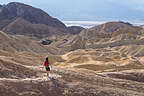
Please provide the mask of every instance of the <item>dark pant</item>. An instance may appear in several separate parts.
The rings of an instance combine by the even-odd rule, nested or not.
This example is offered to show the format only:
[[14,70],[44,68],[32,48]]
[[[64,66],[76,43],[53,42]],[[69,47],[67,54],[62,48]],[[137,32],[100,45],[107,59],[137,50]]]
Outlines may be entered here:
[[50,71],[50,67],[48,66],[44,67],[46,68],[46,71]]

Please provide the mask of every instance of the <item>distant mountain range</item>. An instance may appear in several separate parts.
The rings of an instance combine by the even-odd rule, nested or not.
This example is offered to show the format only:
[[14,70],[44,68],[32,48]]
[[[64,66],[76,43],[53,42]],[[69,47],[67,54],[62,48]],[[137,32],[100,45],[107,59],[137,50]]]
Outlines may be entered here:
[[[63,23],[67,26],[81,26],[85,28],[89,28],[99,25],[109,22],[113,22],[111,21],[63,21]],[[136,26],[144,25],[144,22],[140,21],[142,22],[138,21],[127,21]],[[117,22],[119,22],[118,20]]]

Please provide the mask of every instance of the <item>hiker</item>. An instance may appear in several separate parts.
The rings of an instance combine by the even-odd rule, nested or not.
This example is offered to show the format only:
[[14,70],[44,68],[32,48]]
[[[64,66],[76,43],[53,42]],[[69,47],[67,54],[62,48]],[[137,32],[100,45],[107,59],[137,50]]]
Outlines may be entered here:
[[48,57],[46,57],[46,59],[44,63],[45,69],[46,67],[47,75],[49,78],[50,69]]

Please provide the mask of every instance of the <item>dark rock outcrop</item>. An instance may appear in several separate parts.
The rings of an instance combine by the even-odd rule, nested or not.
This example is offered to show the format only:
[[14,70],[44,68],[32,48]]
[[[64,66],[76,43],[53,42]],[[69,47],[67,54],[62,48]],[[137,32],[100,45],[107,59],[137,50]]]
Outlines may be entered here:
[[0,9],[1,8],[4,6],[0,5]]
[[48,45],[52,43],[54,41],[50,40],[43,40],[41,43],[41,44],[46,45]]

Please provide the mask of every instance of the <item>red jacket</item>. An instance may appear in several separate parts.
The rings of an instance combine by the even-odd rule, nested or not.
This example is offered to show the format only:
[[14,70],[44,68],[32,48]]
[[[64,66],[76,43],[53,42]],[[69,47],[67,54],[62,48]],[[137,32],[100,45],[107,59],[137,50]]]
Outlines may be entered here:
[[45,61],[44,64],[44,66],[49,66],[49,62]]

